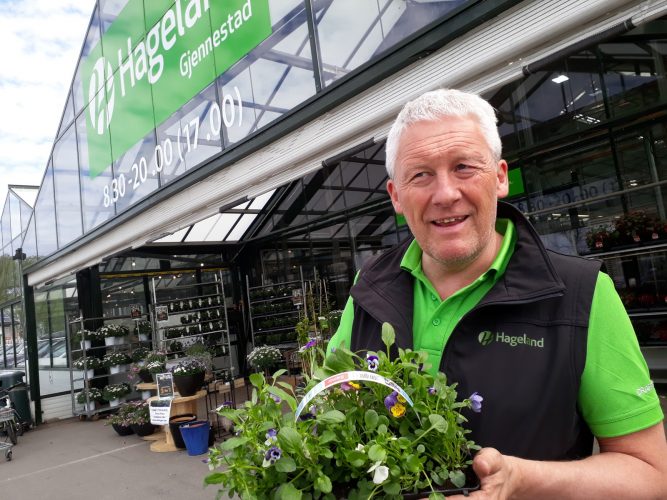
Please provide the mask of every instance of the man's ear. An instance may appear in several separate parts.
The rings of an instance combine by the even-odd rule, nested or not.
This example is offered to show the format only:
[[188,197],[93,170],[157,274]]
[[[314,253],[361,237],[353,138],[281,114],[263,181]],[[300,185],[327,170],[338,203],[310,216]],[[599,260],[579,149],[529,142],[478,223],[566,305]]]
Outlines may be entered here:
[[403,212],[398,197],[398,193],[396,185],[394,181],[390,178],[387,182],[387,190],[389,195],[391,199],[392,204],[396,213],[401,215]]
[[498,181],[497,188],[497,196],[500,200],[500,198],[504,198],[508,195],[509,191],[508,168],[507,162],[504,160],[499,160],[497,167],[497,177]]

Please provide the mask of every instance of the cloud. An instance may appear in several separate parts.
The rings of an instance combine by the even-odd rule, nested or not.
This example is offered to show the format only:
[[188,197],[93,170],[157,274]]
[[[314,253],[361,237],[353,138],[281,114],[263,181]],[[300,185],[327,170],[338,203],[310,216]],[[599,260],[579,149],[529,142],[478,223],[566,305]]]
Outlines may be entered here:
[[29,184],[38,185],[41,181],[67,99],[67,93],[71,84],[95,2],[76,0],[11,0],[0,2],[0,61],[0,172],[0,203],[4,203],[7,184]]

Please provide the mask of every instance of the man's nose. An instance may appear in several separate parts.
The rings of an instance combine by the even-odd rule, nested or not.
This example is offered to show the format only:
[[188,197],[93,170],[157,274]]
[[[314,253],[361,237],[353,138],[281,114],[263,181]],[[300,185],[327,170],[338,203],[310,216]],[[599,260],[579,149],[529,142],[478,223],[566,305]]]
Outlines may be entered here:
[[445,174],[441,174],[436,177],[436,181],[434,184],[434,188],[435,192],[433,193],[432,200],[434,204],[445,206],[450,206],[460,199],[461,197],[460,187],[456,180]]

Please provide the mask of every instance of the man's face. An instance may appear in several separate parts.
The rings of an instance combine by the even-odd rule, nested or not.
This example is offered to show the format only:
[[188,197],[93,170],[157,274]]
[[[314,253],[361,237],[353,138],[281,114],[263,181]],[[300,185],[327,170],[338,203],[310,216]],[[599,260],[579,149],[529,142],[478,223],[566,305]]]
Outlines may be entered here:
[[387,186],[395,211],[404,215],[412,232],[423,250],[423,259],[430,259],[450,270],[463,269],[480,257],[491,262],[496,254],[495,238],[496,202],[508,194],[507,163],[503,160],[495,161],[476,120],[471,117],[447,117],[440,120],[414,123],[405,129],[399,141],[393,181],[389,180]]

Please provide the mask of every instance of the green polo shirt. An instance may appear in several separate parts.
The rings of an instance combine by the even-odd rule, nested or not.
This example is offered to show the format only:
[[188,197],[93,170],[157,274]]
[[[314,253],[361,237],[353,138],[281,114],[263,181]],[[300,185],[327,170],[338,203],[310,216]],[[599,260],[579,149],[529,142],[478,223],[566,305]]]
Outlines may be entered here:
[[[590,313],[586,361],[579,394],[579,404],[583,417],[597,437],[611,437],[626,434],[649,427],[661,421],[663,416],[657,394],[650,379],[646,363],[642,355],[630,320],[609,276],[600,272],[597,281]],[[502,276],[513,253],[516,237],[514,223],[505,219],[498,219],[495,230],[504,235],[499,253],[487,271],[472,283],[443,301],[423,272],[421,264],[422,251],[415,239],[410,245],[401,262],[401,267],[414,276],[413,346],[417,350],[423,350],[429,354],[429,372],[433,374],[438,371],[446,344],[453,330],[462,317],[471,310]],[[343,312],[338,330],[329,343],[329,348],[344,345],[349,347],[354,317],[353,301],[350,296]]]

